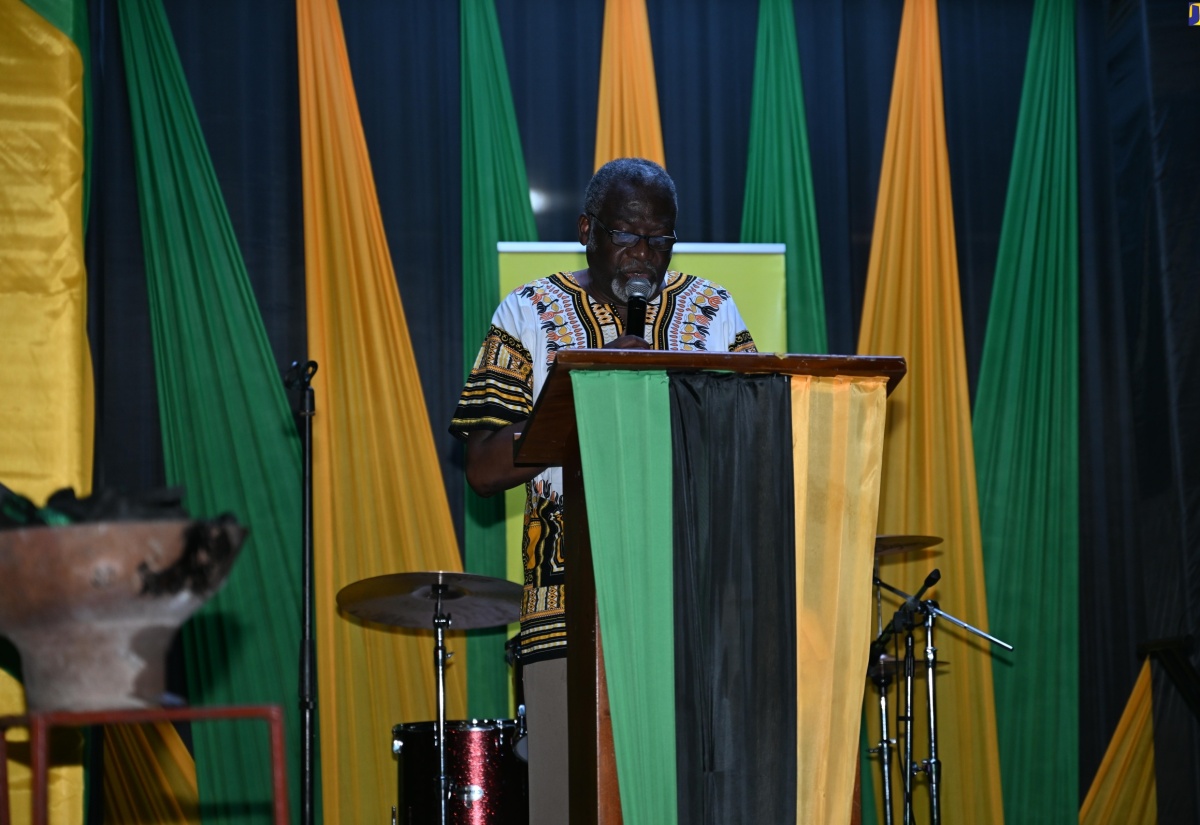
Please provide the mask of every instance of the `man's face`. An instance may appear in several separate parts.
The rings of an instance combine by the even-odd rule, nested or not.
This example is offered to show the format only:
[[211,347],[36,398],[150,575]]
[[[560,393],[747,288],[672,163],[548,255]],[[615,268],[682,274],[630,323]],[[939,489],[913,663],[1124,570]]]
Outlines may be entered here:
[[594,292],[621,305],[626,302],[625,284],[636,276],[646,277],[652,287],[652,296],[659,292],[671,258],[671,250],[655,251],[643,237],[633,247],[622,247],[614,244],[608,230],[622,231],[647,236],[668,236],[674,233],[676,211],[670,193],[657,186],[623,182],[613,188],[595,218],[585,214],[580,216],[578,223],[580,243],[585,244],[590,278]]

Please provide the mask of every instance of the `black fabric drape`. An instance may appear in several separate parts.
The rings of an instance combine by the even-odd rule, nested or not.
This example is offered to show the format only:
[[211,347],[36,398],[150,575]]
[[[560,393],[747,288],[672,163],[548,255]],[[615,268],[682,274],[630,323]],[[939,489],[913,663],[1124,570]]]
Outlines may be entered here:
[[[1200,296],[1200,165],[1190,147],[1200,130],[1200,115],[1195,104],[1200,58],[1195,31],[1185,25],[1177,5],[1157,0],[1112,0],[1105,4],[1079,3],[1081,247],[1081,624],[1080,703],[1081,791],[1087,789],[1140,668],[1139,646],[1151,641],[1191,636],[1191,666],[1200,665],[1194,639],[1200,627],[1200,480],[1195,459],[1200,453],[1196,426]],[[1163,669],[1155,666],[1153,693],[1157,805],[1160,822],[1200,822],[1200,725]]]
[[674,465],[676,704],[679,822],[692,825],[784,822],[794,819],[796,800],[796,697],[794,525],[789,384],[785,377],[718,374],[680,374],[671,376],[670,387]]

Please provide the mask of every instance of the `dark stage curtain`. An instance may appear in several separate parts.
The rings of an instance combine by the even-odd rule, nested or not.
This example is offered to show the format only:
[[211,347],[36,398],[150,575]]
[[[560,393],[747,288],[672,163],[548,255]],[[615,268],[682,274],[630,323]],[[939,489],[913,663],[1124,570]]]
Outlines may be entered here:
[[674,457],[676,724],[679,823],[783,823],[796,817],[796,660],[795,585],[790,393],[788,377],[672,373],[670,385],[672,448]]
[[[1101,6],[1080,2],[1082,402],[1081,441],[1081,781],[1088,782],[1139,671],[1142,644],[1182,638],[1192,667],[1200,665],[1195,636],[1200,625],[1200,489],[1197,368],[1200,302],[1200,165],[1193,147],[1200,127],[1196,80],[1200,67],[1197,31],[1185,25],[1182,10],[1170,2],[1115,0]],[[1153,668],[1155,758],[1159,822],[1200,822],[1200,722],[1164,669]]]

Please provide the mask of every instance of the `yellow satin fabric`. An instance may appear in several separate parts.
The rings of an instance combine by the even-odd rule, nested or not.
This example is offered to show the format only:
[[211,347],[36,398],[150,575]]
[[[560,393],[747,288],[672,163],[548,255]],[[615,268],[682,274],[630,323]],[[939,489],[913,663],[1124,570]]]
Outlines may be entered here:
[[649,24],[644,0],[606,0],[601,61],[595,161],[597,169],[605,163],[618,157],[643,157],[665,166],[665,160]]
[[849,823],[858,758],[860,717],[869,653],[872,598],[871,580],[886,408],[886,379],[791,377],[796,544],[797,662],[797,823]]
[[[0,353],[0,482],[41,504],[55,490],[70,486],[82,495],[90,492],[93,444],[93,406],[91,367],[86,335],[86,280],[83,259],[83,63],[72,40],[19,0],[0,0]],[[72,765],[52,768],[49,788],[52,823],[81,822],[83,813],[83,775],[76,733]],[[14,823],[30,821],[28,748],[25,757],[8,761]],[[6,673],[0,672],[0,714],[20,714],[25,708],[23,686]],[[8,738],[13,742],[28,740],[25,732],[14,731]],[[13,745],[9,756],[18,756],[23,748]]]
[[[106,770],[104,818],[106,823],[139,823],[200,822],[198,790],[194,760],[170,723],[162,722],[142,725],[119,725],[105,727],[104,751]],[[119,765],[119,770],[112,770],[113,765]]]
[[1115,822],[1124,825],[1154,825],[1158,822],[1155,775],[1151,665],[1148,658],[1144,663],[1105,755],[1080,810],[1079,825],[1108,825]]
[[[988,626],[974,457],[943,106],[936,0],[905,0],[859,342],[859,353],[904,355],[909,371],[890,399],[879,517],[879,533],[936,535],[944,539],[937,556],[889,559],[881,567],[881,579],[912,594],[935,566],[943,577],[931,594],[947,612],[984,631]],[[1003,823],[1003,811],[990,651],[977,638],[947,623],[939,623],[936,641],[939,658],[950,663],[950,670],[938,683],[939,757],[955,780],[941,783],[941,811],[944,822]],[[917,821],[928,820],[928,793],[914,793]],[[867,708],[871,743],[879,741],[878,710]],[[928,756],[927,742],[914,741],[914,759]],[[885,601],[884,618],[889,620],[897,603]],[[878,797],[882,779],[876,767],[875,784]]]
[[69,485],[82,495],[90,491],[93,445],[93,405],[91,366],[86,334],[86,278],[83,257],[83,68],[80,53],[69,38],[19,0],[0,0],[0,349],[0,465],[0,482],[40,503],[56,490]]
[[[365,627],[338,614],[335,598],[340,588],[363,578],[397,572],[461,569],[461,562],[408,331],[385,236],[336,0],[297,0],[309,352],[320,368],[314,379],[314,563],[322,775],[326,822],[361,823],[386,820],[396,799],[396,764],[388,747],[393,724],[433,719],[436,713],[431,612],[428,631],[392,631]],[[456,656],[447,671],[447,713],[451,719],[465,712],[465,645],[451,638],[449,646]]]

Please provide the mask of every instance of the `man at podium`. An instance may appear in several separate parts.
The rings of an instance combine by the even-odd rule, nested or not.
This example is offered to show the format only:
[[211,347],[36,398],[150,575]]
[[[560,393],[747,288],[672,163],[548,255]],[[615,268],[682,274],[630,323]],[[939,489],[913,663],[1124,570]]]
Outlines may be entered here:
[[527,711],[530,825],[562,825],[568,821],[565,577],[562,470],[557,467],[513,466],[513,438],[530,414],[558,350],[566,348],[624,348],[720,352],[755,352],[755,344],[730,294],[716,283],[668,269],[676,239],[677,196],[674,182],[662,167],[648,159],[624,158],[605,163],[588,184],[577,226],[579,242],[586,247],[587,269],[552,274],[527,283],[510,293],[497,308],[460,398],[449,430],[466,443],[466,481],[484,497],[524,483],[527,488],[523,548],[525,577],[519,640]]

